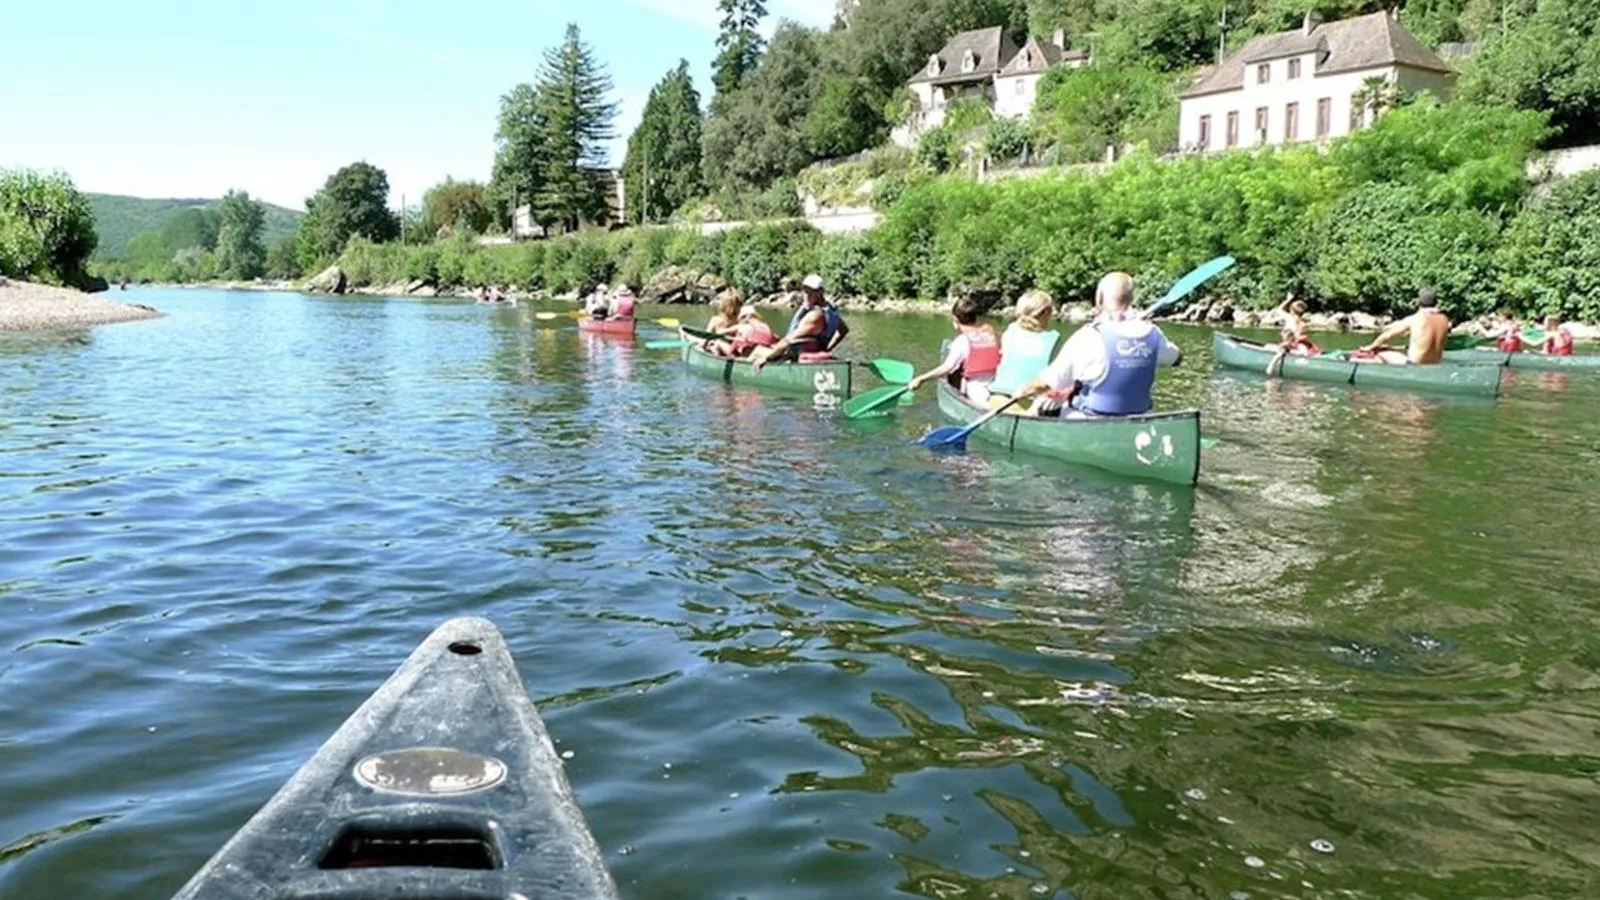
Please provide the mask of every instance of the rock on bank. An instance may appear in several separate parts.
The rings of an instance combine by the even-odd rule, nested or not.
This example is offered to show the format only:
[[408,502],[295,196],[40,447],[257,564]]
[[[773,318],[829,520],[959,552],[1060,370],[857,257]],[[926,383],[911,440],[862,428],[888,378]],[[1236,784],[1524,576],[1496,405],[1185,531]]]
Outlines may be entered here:
[[148,307],[118,303],[73,290],[0,278],[0,332],[69,329],[159,317],[160,313]]

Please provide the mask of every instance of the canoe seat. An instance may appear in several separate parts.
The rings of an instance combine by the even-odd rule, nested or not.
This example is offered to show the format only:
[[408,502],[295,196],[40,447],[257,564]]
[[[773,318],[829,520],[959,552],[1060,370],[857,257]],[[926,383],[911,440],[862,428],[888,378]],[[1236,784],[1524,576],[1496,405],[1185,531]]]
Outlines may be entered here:
[[830,353],[826,352],[811,352],[798,354],[798,362],[803,363],[814,363],[829,362],[834,360],[834,356]]

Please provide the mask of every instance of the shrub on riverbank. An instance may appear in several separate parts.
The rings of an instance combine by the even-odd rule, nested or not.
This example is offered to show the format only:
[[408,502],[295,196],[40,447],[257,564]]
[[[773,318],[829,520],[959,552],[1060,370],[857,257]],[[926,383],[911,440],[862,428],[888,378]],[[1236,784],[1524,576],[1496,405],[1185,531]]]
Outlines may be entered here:
[[84,265],[97,243],[93,217],[87,200],[64,174],[43,175],[25,170],[0,170],[0,274],[24,280],[49,284],[83,286],[88,281]]

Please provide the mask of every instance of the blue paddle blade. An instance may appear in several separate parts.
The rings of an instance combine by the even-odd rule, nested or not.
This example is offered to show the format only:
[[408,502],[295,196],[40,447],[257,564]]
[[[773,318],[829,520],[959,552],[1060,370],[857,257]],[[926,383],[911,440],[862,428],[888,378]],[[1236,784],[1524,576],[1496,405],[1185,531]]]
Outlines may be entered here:
[[1201,265],[1189,273],[1172,286],[1165,296],[1152,305],[1145,314],[1147,318],[1191,293],[1202,284],[1236,264],[1236,259],[1231,256],[1221,256]]
[[945,426],[932,431],[915,441],[920,446],[936,449],[943,449],[958,450],[964,447],[968,429],[962,426]]

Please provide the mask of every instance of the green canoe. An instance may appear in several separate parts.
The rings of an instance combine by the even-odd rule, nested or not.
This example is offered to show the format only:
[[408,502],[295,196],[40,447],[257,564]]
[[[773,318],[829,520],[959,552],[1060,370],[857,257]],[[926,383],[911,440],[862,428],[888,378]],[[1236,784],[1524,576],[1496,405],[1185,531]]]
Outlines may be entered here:
[[[1176,412],[1122,417],[1082,418],[1041,418],[1026,416],[1004,415],[978,429],[972,436],[1004,447],[1109,471],[1121,475],[1192,486],[1198,479],[1200,460],[1200,414],[1196,409]],[[942,380],[936,385],[940,412],[960,424],[971,424],[987,412],[966,399]]]
[[1481,349],[1446,351],[1445,358],[1451,362],[1476,366],[1505,366],[1516,369],[1537,371],[1586,372],[1600,373],[1600,354],[1564,356],[1554,356],[1530,352],[1509,353],[1491,348]]
[[691,371],[732,384],[753,386],[788,392],[812,395],[817,405],[831,407],[839,404],[852,395],[852,364],[845,359],[816,363],[774,363],[766,365],[758,374],[749,362],[718,357],[691,344],[683,347],[683,360]]
[[[1279,374],[1284,378],[1371,387],[1386,387],[1434,393],[1495,397],[1499,392],[1500,370],[1492,366],[1449,364],[1418,366],[1387,365],[1375,362],[1355,362],[1330,356],[1310,357],[1289,356],[1285,358]],[[1273,347],[1217,332],[1213,340],[1213,355],[1217,365],[1263,373],[1275,351]]]

